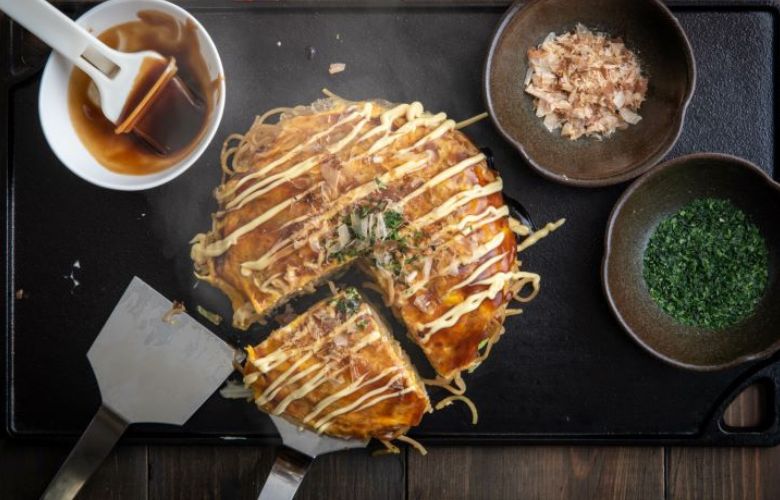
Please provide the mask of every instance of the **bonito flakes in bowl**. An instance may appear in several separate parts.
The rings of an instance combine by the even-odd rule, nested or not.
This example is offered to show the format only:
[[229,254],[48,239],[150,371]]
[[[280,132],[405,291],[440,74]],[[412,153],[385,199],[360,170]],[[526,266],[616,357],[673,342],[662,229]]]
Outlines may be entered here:
[[568,185],[594,187],[617,184],[641,175],[663,159],[673,147],[682,129],[685,115],[695,87],[696,71],[692,49],[681,25],[661,0],[529,0],[513,4],[499,23],[487,56],[483,81],[486,106],[492,120],[499,131],[518,151],[529,166],[548,179]]
[[649,81],[642,73],[637,56],[629,50],[621,38],[610,38],[606,33],[593,32],[580,23],[574,31],[560,35],[551,32],[539,46],[528,50],[528,67],[524,83],[525,92],[535,97],[536,116],[543,118],[544,126],[551,132],[559,128],[561,136],[574,140],[584,136],[598,138],[610,137],[615,131],[638,123],[642,118],[638,113],[645,98]]

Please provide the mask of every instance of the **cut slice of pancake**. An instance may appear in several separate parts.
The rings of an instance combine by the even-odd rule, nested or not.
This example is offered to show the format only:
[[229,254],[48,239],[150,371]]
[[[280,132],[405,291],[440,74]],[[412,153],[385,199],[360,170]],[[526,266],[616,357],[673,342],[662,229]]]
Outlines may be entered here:
[[321,433],[344,438],[392,440],[400,436],[419,423],[424,413],[430,410],[430,403],[424,386],[411,363],[376,312],[366,303],[355,289],[348,289],[314,305],[287,325],[275,331],[261,344],[247,348],[248,357],[243,370],[245,385],[251,388],[257,406],[265,412],[283,416],[291,422]]
[[[524,285],[530,285],[532,296],[540,284],[538,275],[521,271],[516,254],[517,242],[502,194],[502,179],[487,163],[486,158],[444,113],[427,113],[419,103],[393,105],[383,101],[352,102],[332,97],[307,107],[273,110],[260,117],[246,134],[234,137],[223,152],[224,181],[215,192],[220,206],[210,231],[193,238],[192,254],[197,276],[220,288],[230,297],[234,310],[233,324],[240,329],[263,318],[292,297],[307,292],[337,271],[358,264],[366,270],[441,378],[452,379],[485,359],[479,348],[492,345],[502,333],[508,304]],[[278,123],[266,123],[268,116],[281,113]]]

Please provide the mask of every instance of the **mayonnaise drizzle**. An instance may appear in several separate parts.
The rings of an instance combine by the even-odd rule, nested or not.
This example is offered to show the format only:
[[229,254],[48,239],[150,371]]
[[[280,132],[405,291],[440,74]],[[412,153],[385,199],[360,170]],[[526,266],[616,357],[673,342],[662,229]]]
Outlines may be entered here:
[[285,382],[297,369],[300,366],[313,357],[314,353],[313,352],[309,352],[296,360],[287,370],[277,377],[274,380],[256,400],[257,405],[261,405],[265,403],[277,393],[276,389],[281,387]]
[[[240,208],[250,201],[266,193],[284,183],[293,180],[321,163],[328,156],[324,155],[316,155],[294,165],[282,171],[263,179],[246,189],[225,205],[227,209],[236,209]],[[353,141],[357,135],[370,119],[373,107],[372,103],[366,103],[361,114],[364,118],[359,123],[339,141],[327,147],[329,153],[336,154]],[[342,125],[343,121],[331,127],[323,133],[315,134],[314,138],[320,138],[335,127]],[[353,113],[351,117],[358,116]]]
[[478,261],[501,245],[505,238],[505,232],[501,232],[495,234],[489,241],[477,247],[469,257],[461,261],[454,261],[447,269],[448,272],[456,269],[461,266],[466,266]]
[[363,114],[364,118],[343,138],[335,144],[328,146],[328,153],[335,154],[342,150],[345,146],[352,142],[367,123],[369,121],[373,107],[371,103],[367,102],[364,108]]
[[406,120],[410,121],[422,114],[424,110],[422,104],[418,102],[408,104],[402,104],[383,112],[380,116],[380,125],[371,130],[358,139],[358,143],[379,134],[389,132],[394,121],[402,116],[406,115]]
[[[462,219],[456,223],[451,223],[444,226],[431,236],[431,241],[437,244],[437,251],[438,251],[458,241],[460,237],[464,237],[470,235],[475,231],[485,225],[508,216],[508,208],[504,205],[498,208],[492,205],[478,214],[468,214]],[[453,235],[445,240],[441,241],[443,237]],[[443,243],[441,246],[437,243]]]
[[[278,415],[284,412],[289,405],[292,402],[303,397],[320,386],[328,380],[329,367],[326,365],[316,374],[309,380],[300,387],[290,393],[270,412],[273,414]],[[315,369],[321,365],[316,364],[309,368]],[[338,370],[343,372],[343,369]],[[312,370],[307,370],[308,372]]]
[[412,225],[421,228],[433,223],[442,218],[450,214],[459,208],[473,200],[493,194],[501,191],[503,184],[501,178],[497,178],[494,182],[484,185],[477,184],[464,191],[459,192],[434,209],[432,211],[413,221]]
[[[264,404],[273,400],[281,390],[288,386],[291,386],[308,375],[316,369],[321,368],[321,372],[327,374],[329,370],[328,366],[321,363],[315,363],[293,376],[278,387],[264,399],[258,397],[255,401],[258,406],[262,406]],[[315,375],[314,378],[316,378],[320,375]],[[291,402],[294,399],[290,399]]]
[[[399,106],[382,114],[379,126],[371,130],[357,141],[361,142],[367,136],[375,136],[377,130],[388,131],[394,119],[406,113],[408,118],[413,117],[394,133],[381,138],[373,144],[366,154],[372,154],[382,149],[401,137],[413,131],[419,126],[430,126],[445,121],[407,150],[412,150],[429,141],[438,138],[452,128],[444,113],[431,116],[417,117],[423,111],[420,103],[414,103],[411,105]],[[371,103],[365,103],[362,112],[354,112],[338,122],[325,131],[316,134],[305,143],[294,148],[278,159],[270,163],[260,170],[241,179],[232,191],[234,192],[249,179],[261,178],[265,173],[293,158],[300,148],[322,138],[337,127],[360,116],[365,116],[347,135],[338,142],[327,147],[328,151],[334,155],[354,140],[370,118],[373,107]],[[227,209],[236,209],[290,180],[312,169],[323,160],[323,154],[308,159],[258,182],[245,190],[225,205]],[[211,244],[203,250],[206,257],[213,257],[220,255],[237,242],[240,237],[249,232],[291,204],[291,200],[286,200],[232,233],[226,238]],[[412,160],[379,177],[381,183],[386,183],[404,176],[426,165],[426,161]],[[373,186],[371,181],[352,190],[339,200],[342,206],[355,201],[348,195],[359,193],[361,198],[376,190],[378,186]],[[262,257],[256,261],[245,262],[241,264],[243,274],[248,276],[247,270],[261,270],[274,260]],[[338,207],[327,212],[335,213],[342,207]],[[263,219],[270,211],[273,215]],[[313,192],[312,187],[303,193]]]
[[[365,103],[361,111],[354,111],[324,131],[314,135],[306,142],[294,148],[256,172],[242,178],[234,188],[233,192],[251,179],[261,179],[225,204],[228,210],[238,209],[279,186],[316,167],[322,161],[324,154],[307,159],[268,177],[263,176],[294,157],[302,148],[324,137],[337,128],[362,116],[362,120],[342,139],[328,147],[329,152],[336,153],[354,141],[370,118],[373,108],[371,103]],[[365,154],[374,154],[420,126],[436,128],[402,152],[408,152],[440,137],[454,127],[454,121],[446,119],[446,114],[424,115],[421,103],[413,103],[409,105],[400,105],[380,114],[380,125],[370,130],[356,141],[360,142],[371,137],[380,136]],[[285,200],[234,231],[222,240],[216,241],[199,250],[201,257],[216,257],[225,252],[241,238],[292,205],[295,200],[319,187],[320,183],[291,199]],[[242,275],[250,276],[252,272],[264,269],[281,257],[292,252],[291,243],[302,231],[298,231],[284,241],[278,241],[271,250],[255,261],[248,261],[241,264]],[[317,226],[317,222],[339,212],[345,206],[376,191],[379,183],[369,181],[342,196],[334,207],[322,214],[308,217],[303,229]],[[427,189],[484,160],[484,155],[479,154],[445,170],[401,202],[404,204]],[[426,160],[414,159],[406,162],[379,177],[380,183],[386,184],[426,166]],[[393,121],[406,114],[407,122],[394,132],[389,134]],[[452,210],[456,209],[468,200],[460,199],[461,204],[453,205]]]
[[327,136],[339,127],[364,115],[367,108],[370,115],[371,106],[364,106],[363,111],[354,111],[325,130],[313,135],[306,141],[296,146],[275,160],[269,163],[259,170],[241,178],[235,184],[220,195],[224,199],[235,193],[238,189],[246,183],[252,180],[263,177],[275,168],[285,163],[295,157],[296,155],[322,138]]
[[[431,236],[432,242],[438,242],[442,237],[451,233],[462,233],[464,236],[470,234],[477,229],[487,224],[498,220],[509,215],[508,207],[504,205],[497,207],[490,205],[487,209],[477,214],[467,214],[458,222],[445,225]],[[448,239],[445,245],[456,240]],[[440,246],[437,248],[444,248]]]
[[458,231],[463,231],[469,228],[471,228],[469,232],[473,231],[489,223],[493,222],[509,215],[508,207],[505,205],[498,207],[491,205],[484,211],[477,214],[469,214],[459,221],[456,227]]
[[[253,364],[261,372],[266,373],[293,356],[305,352],[315,352],[321,348],[327,341],[344,331],[357,321],[358,318],[362,316],[359,312],[349,317],[346,321],[312,343],[303,347],[291,347],[282,346],[263,357],[256,359]],[[300,339],[310,334],[309,328],[301,328],[292,339],[293,346],[296,340]]]
[[[375,154],[389,146],[400,138],[415,131],[419,127],[437,127],[446,120],[446,113],[439,113],[435,115],[418,117],[408,121],[392,134],[384,136],[378,140],[368,149],[367,154],[371,155]],[[400,151],[403,153],[411,151],[414,147]],[[368,133],[371,134],[373,130]]]
[[420,139],[413,145],[400,151],[401,154],[412,151],[422,146],[431,141],[433,141],[441,137],[446,133],[454,129],[455,123],[452,119],[446,120],[428,134]]
[[[329,369],[326,363],[322,370],[296,390],[293,391],[272,410],[272,414],[281,414],[291,402],[304,397],[308,394],[327,381],[327,377]],[[350,355],[355,354],[364,348],[381,338],[380,332],[375,330],[361,338],[349,351]],[[315,369],[323,365],[321,363],[316,363],[297,376],[289,380],[285,385],[291,385],[296,382]],[[332,379],[347,368],[343,367],[328,376]],[[275,394],[268,399],[272,400]]]
[[522,241],[517,247],[517,252],[523,251],[541,239],[547,236],[565,223],[566,219],[562,218],[555,222],[548,223],[541,229],[531,234]]
[[[420,169],[428,164],[427,156],[422,158],[412,159],[379,176],[379,182],[372,180],[356,187],[346,193],[329,209],[317,215],[312,215],[306,223],[307,227],[323,226],[320,222],[339,213],[344,207],[353,203],[378,190],[381,184],[388,184],[394,180],[403,177]],[[275,261],[266,254],[259,259],[241,263],[242,274],[251,276],[251,271],[261,270]],[[301,231],[278,243],[281,246],[287,246]],[[320,233],[328,229],[321,228]]]
[[[285,388],[304,380],[302,385],[289,393],[270,411],[274,414],[282,414],[293,401],[304,397],[327,381],[346,370],[346,365],[335,371],[331,370],[328,361],[318,359],[305,369],[298,371],[322,349],[349,328],[359,319],[368,317],[373,320],[371,309],[365,304],[361,304],[358,310],[344,322],[306,345],[298,347],[300,341],[313,335],[311,329],[316,325],[312,323],[313,317],[310,313],[303,322],[297,320],[284,328],[296,328],[291,337],[273,351],[253,361],[253,366],[259,370],[248,374],[243,378],[246,388],[257,381],[262,373],[268,373],[287,360],[297,358],[295,362],[279,375],[275,377],[273,382],[254,400],[259,407],[272,401]],[[345,355],[345,360],[382,338],[381,331],[373,329],[352,342]],[[386,371],[376,377],[365,382],[365,375],[360,377],[328,399],[332,403],[378,380],[390,372]],[[326,408],[329,404],[325,404],[318,412]],[[312,418],[316,417],[317,413],[312,413]],[[391,369],[401,369],[395,366]]]
[[238,242],[239,238],[252,231],[268,221],[320,186],[316,185],[298,194],[271,208],[258,216],[246,224],[236,229],[225,238],[211,243],[202,250],[204,255],[211,257],[216,257],[222,254]]
[[[292,166],[283,171],[263,179],[246,189],[225,205],[230,210],[240,208],[250,201],[278,186],[294,179],[318,165],[325,159],[326,155],[317,155]],[[339,152],[349,144],[353,142],[357,136],[370,119],[373,108],[372,103],[366,103],[361,114],[365,117],[348,133],[339,141],[327,147],[329,153],[334,154]],[[336,128],[359,116],[354,113],[323,132],[316,134],[313,139],[320,139]],[[397,132],[380,140],[388,139],[392,141],[405,134],[408,129],[399,129]],[[381,131],[385,129],[389,130],[392,120],[384,121],[382,125],[365,134],[370,134],[375,130]],[[357,140],[362,141],[366,135]],[[270,171],[267,167],[262,170]],[[311,139],[306,143],[312,143]]]
[[481,276],[482,272],[483,273],[492,266],[503,259],[507,254],[506,252],[497,255],[489,259],[478,267],[465,279],[451,288],[450,292],[467,286]]
[[[445,274],[456,271],[460,266],[466,266],[478,261],[485,256],[497,248],[502,244],[505,237],[505,233],[501,232],[496,234],[487,242],[477,247],[467,258],[460,260],[455,260],[446,267],[444,271]],[[416,282],[401,293],[402,298],[408,299],[422,289],[433,279],[441,275],[432,275],[427,279],[423,279]]]
[[497,294],[502,291],[505,285],[511,279],[517,277],[518,273],[497,273],[487,279],[476,283],[478,285],[488,285],[488,289],[473,294],[469,296],[462,302],[448,310],[446,313],[430,322],[418,326],[418,330],[427,332],[419,336],[420,343],[427,343],[434,333],[444,328],[448,328],[454,325],[464,315],[477,309],[484,300],[493,298]]
[[[286,222],[284,227],[303,222],[302,226],[284,240],[277,241],[266,253],[256,260],[241,263],[241,272],[247,277],[300,248],[299,242],[304,242],[328,230],[322,222],[339,213],[351,204],[372,194],[382,185],[388,184],[428,165],[430,152],[424,151],[407,161],[403,156],[414,152],[443,136],[457,125],[443,113],[427,115],[419,102],[396,106],[381,113],[378,125],[365,131],[366,125],[370,124],[373,109],[371,103],[366,103],[358,110],[353,106],[334,124],[255,172],[242,178],[221,196],[223,200],[251,181],[250,186],[225,204],[227,210],[238,209],[284,184],[315,169],[328,155],[320,154],[294,164],[295,156],[315,142],[327,137],[341,126],[352,124],[347,134],[339,132],[336,141],[322,146],[329,154],[335,154],[354,144],[371,141],[362,154],[351,156],[347,161],[385,162],[387,157],[373,156],[422,127],[429,131],[411,145],[392,153],[402,161],[393,169],[340,195],[338,199],[319,214],[306,214]],[[532,279],[528,273],[512,272],[499,272],[481,280],[482,275],[506,257],[506,252],[491,257],[477,267],[464,279],[450,288],[451,292],[469,286],[485,286],[486,289],[475,292],[434,320],[414,326],[420,334],[420,343],[426,343],[439,330],[453,326],[464,315],[476,310],[484,300],[494,297],[510,283],[518,279]],[[474,200],[500,192],[503,186],[501,178],[484,185],[473,184],[408,223],[410,228],[421,229],[449,216]],[[305,384],[289,394],[273,411],[281,414],[292,401],[308,394],[326,380],[326,371],[317,363],[292,376],[290,370],[302,366],[294,364],[274,382],[278,384],[264,397],[271,401],[281,387],[298,382],[314,374]],[[222,240],[211,243],[202,250],[207,256],[218,256],[236,243],[239,238],[260,226],[289,207],[305,193],[313,192],[313,187],[295,197],[285,200],[236,229]],[[489,206],[478,214],[466,214],[456,222],[449,222],[432,235],[431,241],[455,231],[467,236],[482,227],[509,215],[508,206]],[[447,167],[390,206],[403,210],[404,206],[427,191],[485,160],[481,153]],[[323,416],[312,425],[321,432],[329,426],[331,420],[341,414],[372,405],[393,395],[385,393],[398,376],[385,383],[384,387],[370,391],[347,407],[337,409]],[[337,393],[322,401],[303,420],[307,423],[313,420],[335,402],[382,378],[381,374],[367,381],[363,375]],[[465,259],[450,263],[445,272],[478,262],[502,245],[507,234],[501,231],[476,248]],[[259,369],[269,370],[290,358],[293,352],[280,349],[255,362]],[[517,247],[517,251],[523,250],[559,227],[563,220],[550,224],[530,235]],[[425,277],[402,292],[401,296],[407,298],[415,294],[435,277],[427,273],[419,273]],[[373,331],[357,341],[355,348],[360,348],[382,337],[379,331]],[[394,121],[405,116],[406,122],[393,131]],[[248,374],[245,382],[255,382],[259,374]],[[278,173],[273,170],[289,163],[294,163]],[[258,405],[265,401],[261,395]]]
[[359,351],[365,347],[380,339],[381,335],[379,331],[375,330],[364,336],[356,342],[351,352],[355,352]]
[[272,175],[253,185],[243,191],[224,206],[229,210],[240,209],[250,201],[299,176],[304,173],[309,171],[320,163],[324,156],[318,155],[299,163],[288,169]]
[[427,181],[418,188],[397,202],[396,206],[403,207],[407,203],[427,190],[456,175],[462,172],[468,168],[484,160],[485,156],[481,153],[472,157],[462,161],[442,171]]
[[[390,393],[385,393],[389,388],[403,379],[403,374],[398,374],[387,381],[384,386],[367,392],[350,404],[334,410],[326,414],[312,425],[318,432],[322,432],[325,425],[340,415],[354,411],[360,411],[371,406],[373,406],[381,401],[413,391],[415,387],[406,387],[399,391],[395,391]],[[365,400],[369,400],[367,404]]]
[[390,374],[402,369],[398,366],[393,366],[387,368],[375,376],[370,379],[366,380],[366,374],[361,375],[339,391],[325,398],[316,405],[303,419],[303,423],[307,423],[313,419],[329,406],[334,403],[350,395],[368,385],[375,383]]

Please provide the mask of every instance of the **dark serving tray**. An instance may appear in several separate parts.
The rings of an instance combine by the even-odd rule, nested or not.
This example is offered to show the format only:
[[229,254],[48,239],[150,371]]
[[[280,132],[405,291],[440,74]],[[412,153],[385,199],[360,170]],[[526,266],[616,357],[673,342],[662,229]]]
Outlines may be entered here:
[[[240,3],[215,1],[185,3],[213,36],[224,61],[228,102],[217,138],[196,166],[167,186],[131,194],[102,189],[78,179],[59,163],[46,144],[38,119],[37,100],[42,55],[19,29],[2,19],[4,87],[0,93],[0,158],[3,163],[5,280],[4,390],[6,431],[13,437],[71,437],[81,432],[98,405],[98,392],[85,353],[131,277],[136,274],[169,297],[184,300],[192,311],[197,303],[229,317],[227,299],[205,285],[194,287],[188,240],[207,227],[215,204],[210,193],[219,181],[218,154],[222,136],[249,128],[255,114],[279,105],[306,104],[318,98],[323,87],[350,98],[382,97],[392,101],[421,100],[430,110],[443,110],[458,120],[484,111],[480,81],[488,42],[505,7],[494,2],[396,2],[362,8],[349,1],[326,6],[303,2]],[[652,358],[626,336],[610,313],[602,292],[599,275],[606,219],[624,185],[598,189],[577,189],[548,182],[532,172],[487,120],[467,129],[476,144],[491,148],[509,194],[523,203],[537,222],[567,217],[565,228],[525,253],[524,264],[543,276],[542,294],[520,316],[509,319],[506,333],[487,363],[466,378],[471,396],[481,411],[478,426],[471,426],[465,407],[455,406],[426,417],[412,435],[426,442],[570,442],[771,445],[780,442],[780,363],[776,358],[716,373],[682,371]],[[720,151],[745,157],[780,179],[777,144],[780,13],[777,2],[711,0],[671,4],[693,44],[698,66],[698,84],[681,138],[670,156],[699,151]],[[215,394],[183,428],[139,424],[129,435],[140,441],[163,439],[220,441],[226,438],[263,442],[277,439],[269,420],[249,403],[225,400]],[[723,410],[741,388],[764,378],[773,384],[772,414],[763,428],[736,431],[721,424]],[[236,346],[258,341],[269,328],[242,334],[223,324],[215,331]],[[72,16],[84,12],[89,3],[67,3],[60,6]],[[346,62],[346,72],[331,76],[326,69],[331,62]],[[308,45],[318,50],[312,61],[305,56]],[[67,278],[73,270],[79,286]],[[26,298],[14,298],[20,288]]]

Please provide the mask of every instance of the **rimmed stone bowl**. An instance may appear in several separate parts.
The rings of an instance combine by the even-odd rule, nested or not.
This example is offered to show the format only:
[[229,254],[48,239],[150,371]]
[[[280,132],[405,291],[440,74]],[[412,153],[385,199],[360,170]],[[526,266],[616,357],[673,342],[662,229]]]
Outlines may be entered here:
[[[768,357],[780,348],[780,206],[780,185],[752,163],[732,156],[705,153],[680,157],[658,166],[632,184],[619,199],[613,210],[608,223],[602,269],[602,280],[607,299],[616,317],[628,334],[641,346],[656,357],[679,367],[702,371],[723,369],[745,362]],[[752,222],[757,225],[766,243],[769,255],[769,280],[763,296],[752,314],[734,326],[719,330],[711,330],[681,325],[661,310],[651,297],[643,277],[643,257],[649,239],[660,222],[694,200],[705,197],[728,199],[748,215]]]
[[[696,77],[695,61],[689,41],[677,20],[660,0],[533,0],[514,4],[500,22],[489,49],[483,78],[484,94],[487,108],[495,125],[503,136],[514,145],[530,166],[549,179],[568,185],[594,187],[615,184],[641,175],[663,158],[671,150],[681,131],[687,107],[694,92]],[[551,31],[560,34],[573,30],[578,23],[624,40],[628,48],[637,54],[644,73],[649,78],[646,99],[639,112],[643,119],[637,124],[616,132],[605,140],[583,138],[573,141],[560,136],[560,130],[549,132],[535,113],[533,97],[525,93],[523,85],[528,65],[527,50],[540,44]]]

